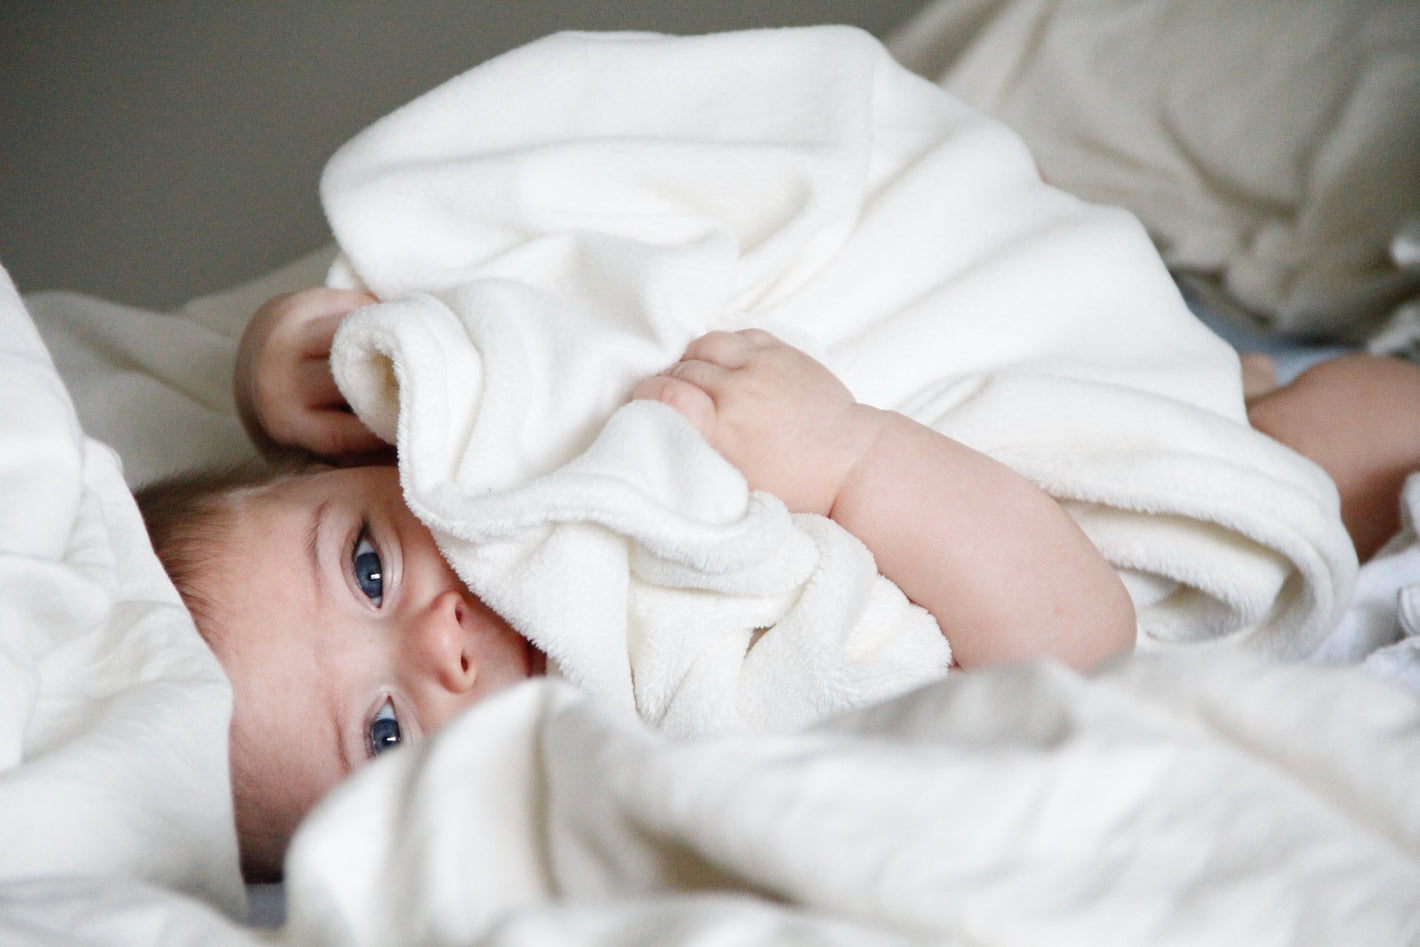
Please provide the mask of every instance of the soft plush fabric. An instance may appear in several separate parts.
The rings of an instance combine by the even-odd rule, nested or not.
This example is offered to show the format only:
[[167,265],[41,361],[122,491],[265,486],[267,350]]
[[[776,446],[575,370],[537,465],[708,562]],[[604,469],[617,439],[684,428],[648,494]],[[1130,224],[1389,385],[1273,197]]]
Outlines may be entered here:
[[[889,44],[901,61],[1013,127],[1028,142],[1047,179],[1073,193],[1126,207],[1142,217],[1172,267],[1201,277],[1234,306],[1280,332],[1355,340],[1376,334],[1402,301],[1420,294],[1420,266],[1406,255],[1404,232],[1420,226],[1420,18],[1414,3],[1385,0],[1090,0],[936,0],[899,30]],[[1384,341],[1387,348],[1405,351],[1420,334],[1420,321],[1411,310]]]
[[1329,480],[1316,467],[1247,427],[1235,353],[1191,315],[1137,220],[1043,185],[1020,138],[899,65],[864,32],[824,27],[682,38],[624,34],[552,36],[474,69],[381,120],[334,155],[323,178],[324,202],[343,255],[333,279],[370,288],[383,300],[344,322],[332,357],[337,379],[359,416],[398,447],[406,497],[471,588],[552,656],[568,677],[678,733],[800,724],[835,709],[882,697],[939,674],[946,657],[930,621],[877,576],[870,556],[831,521],[790,517],[773,497],[754,493],[672,410],[650,403],[620,406],[637,380],[668,365],[704,330],[760,325],[822,358],[865,403],[901,410],[1009,464],[1057,496],[1124,576],[1136,603],[1145,648],[1218,643],[1279,655],[1306,654],[1344,608],[1356,565]]

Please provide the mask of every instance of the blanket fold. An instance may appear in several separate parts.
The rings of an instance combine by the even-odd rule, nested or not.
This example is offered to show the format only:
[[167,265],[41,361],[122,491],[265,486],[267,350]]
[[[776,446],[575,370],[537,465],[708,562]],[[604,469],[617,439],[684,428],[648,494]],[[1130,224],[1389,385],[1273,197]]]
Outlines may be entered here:
[[637,380],[674,362],[687,343],[709,329],[761,326],[823,360],[863,402],[902,411],[1017,468],[1059,499],[1124,576],[1136,602],[1144,645],[1210,641],[1281,654],[1305,654],[1343,608],[1356,565],[1324,473],[1247,427],[1235,354],[1189,314],[1137,220],[1121,211],[1090,205],[1044,185],[1019,138],[893,62],[877,41],[852,27],[818,27],[681,38],[636,34],[557,34],[461,75],[375,124],[334,155],[321,182],[324,203],[342,254],[330,282],[367,287],[384,301],[345,320],[331,356],[339,385],[361,418],[398,446],[405,494],[466,583],[577,680],[681,734],[790,725],[913,687],[944,672],[950,652],[933,622],[876,572],[867,550],[831,522],[790,517],[775,498],[757,494],[669,408],[624,402]]
[[[1411,775],[1420,759],[1420,709],[1412,697],[1357,672],[1196,653],[1168,658],[1140,653],[1086,677],[1045,661],[960,675],[793,735],[749,734],[695,741],[671,741],[557,681],[526,683],[467,711],[418,748],[384,757],[330,795],[300,829],[287,864],[291,943],[517,943],[509,932],[560,915],[571,925],[589,905],[654,924],[652,908],[692,893],[750,897],[812,919],[840,920],[934,944],[1116,944],[1120,945],[1410,943],[1420,922],[1420,838]],[[659,929],[635,938],[626,927],[583,924],[556,941],[569,944],[704,943]],[[725,943],[784,943],[747,927],[723,933]],[[678,931],[719,929],[687,912]]]

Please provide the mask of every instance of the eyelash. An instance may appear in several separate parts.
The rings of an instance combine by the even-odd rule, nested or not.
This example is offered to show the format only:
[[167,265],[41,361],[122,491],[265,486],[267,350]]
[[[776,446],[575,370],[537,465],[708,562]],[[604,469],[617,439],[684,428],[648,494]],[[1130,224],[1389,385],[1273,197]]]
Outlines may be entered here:
[[395,711],[392,700],[386,697],[366,727],[367,754],[372,758],[398,746],[402,741],[402,733]]
[[[384,589],[385,567],[380,552],[369,536],[368,522],[363,522],[357,535],[350,554],[350,566],[356,589],[362,594],[377,608],[382,605]],[[366,586],[361,573],[360,560],[368,556],[374,556],[372,584],[377,583],[378,590],[372,593]]]
[[[356,589],[377,608],[382,605],[386,570],[382,555],[370,535],[369,520],[362,520],[347,557]],[[366,755],[373,758],[400,745],[403,741],[402,729],[391,698],[385,697],[365,726]],[[367,560],[364,566],[370,570],[370,576],[362,575],[361,559],[373,556],[373,561]],[[377,589],[373,593],[366,586],[366,580]]]
[[[383,604],[385,567],[378,549],[370,538],[368,521],[362,521],[349,556],[351,572],[357,589],[377,608]],[[399,745],[402,739],[401,728],[391,699],[386,697],[365,727],[366,748],[369,757],[373,758]]]

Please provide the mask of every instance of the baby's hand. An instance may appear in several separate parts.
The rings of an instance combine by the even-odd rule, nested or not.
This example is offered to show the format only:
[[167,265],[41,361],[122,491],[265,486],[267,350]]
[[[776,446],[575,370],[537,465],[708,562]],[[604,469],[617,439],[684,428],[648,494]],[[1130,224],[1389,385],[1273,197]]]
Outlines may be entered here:
[[661,401],[682,413],[721,454],[743,472],[751,487],[775,494],[793,511],[830,515],[837,496],[859,460],[871,449],[884,423],[885,414],[855,401],[848,389],[823,364],[761,330],[751,329],[735,332],[714,331],[692,342],[679,362],[669,370],[641,381],[632,397]]
[[293,448],[333,460],[353,462],[389,448],[350,412],[335,384],[329,364],[330,345],[340,320],[351,311],[377,301],[365,293],[317,287],[273,298],[258,309],[242,335],[234,371],[234,392],[242,421],[251,439],[269,456]]

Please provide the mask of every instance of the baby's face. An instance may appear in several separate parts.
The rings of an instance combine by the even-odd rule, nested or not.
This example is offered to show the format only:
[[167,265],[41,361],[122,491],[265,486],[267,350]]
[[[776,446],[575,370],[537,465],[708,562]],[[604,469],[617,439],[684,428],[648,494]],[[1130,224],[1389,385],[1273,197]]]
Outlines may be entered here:
[[212,644],[234,686],[233,752],[246,793],[259,800],[265,818],[277,817],[289,831],[314,802],[355,767],[386,750],[430,732],[461,708],[541,671],[541,655],[466,588],[440,555],[429,531],[407,510],[393,467],[332,469],[282,482],[238,498],[235,528],[204,585],[212,600]]

